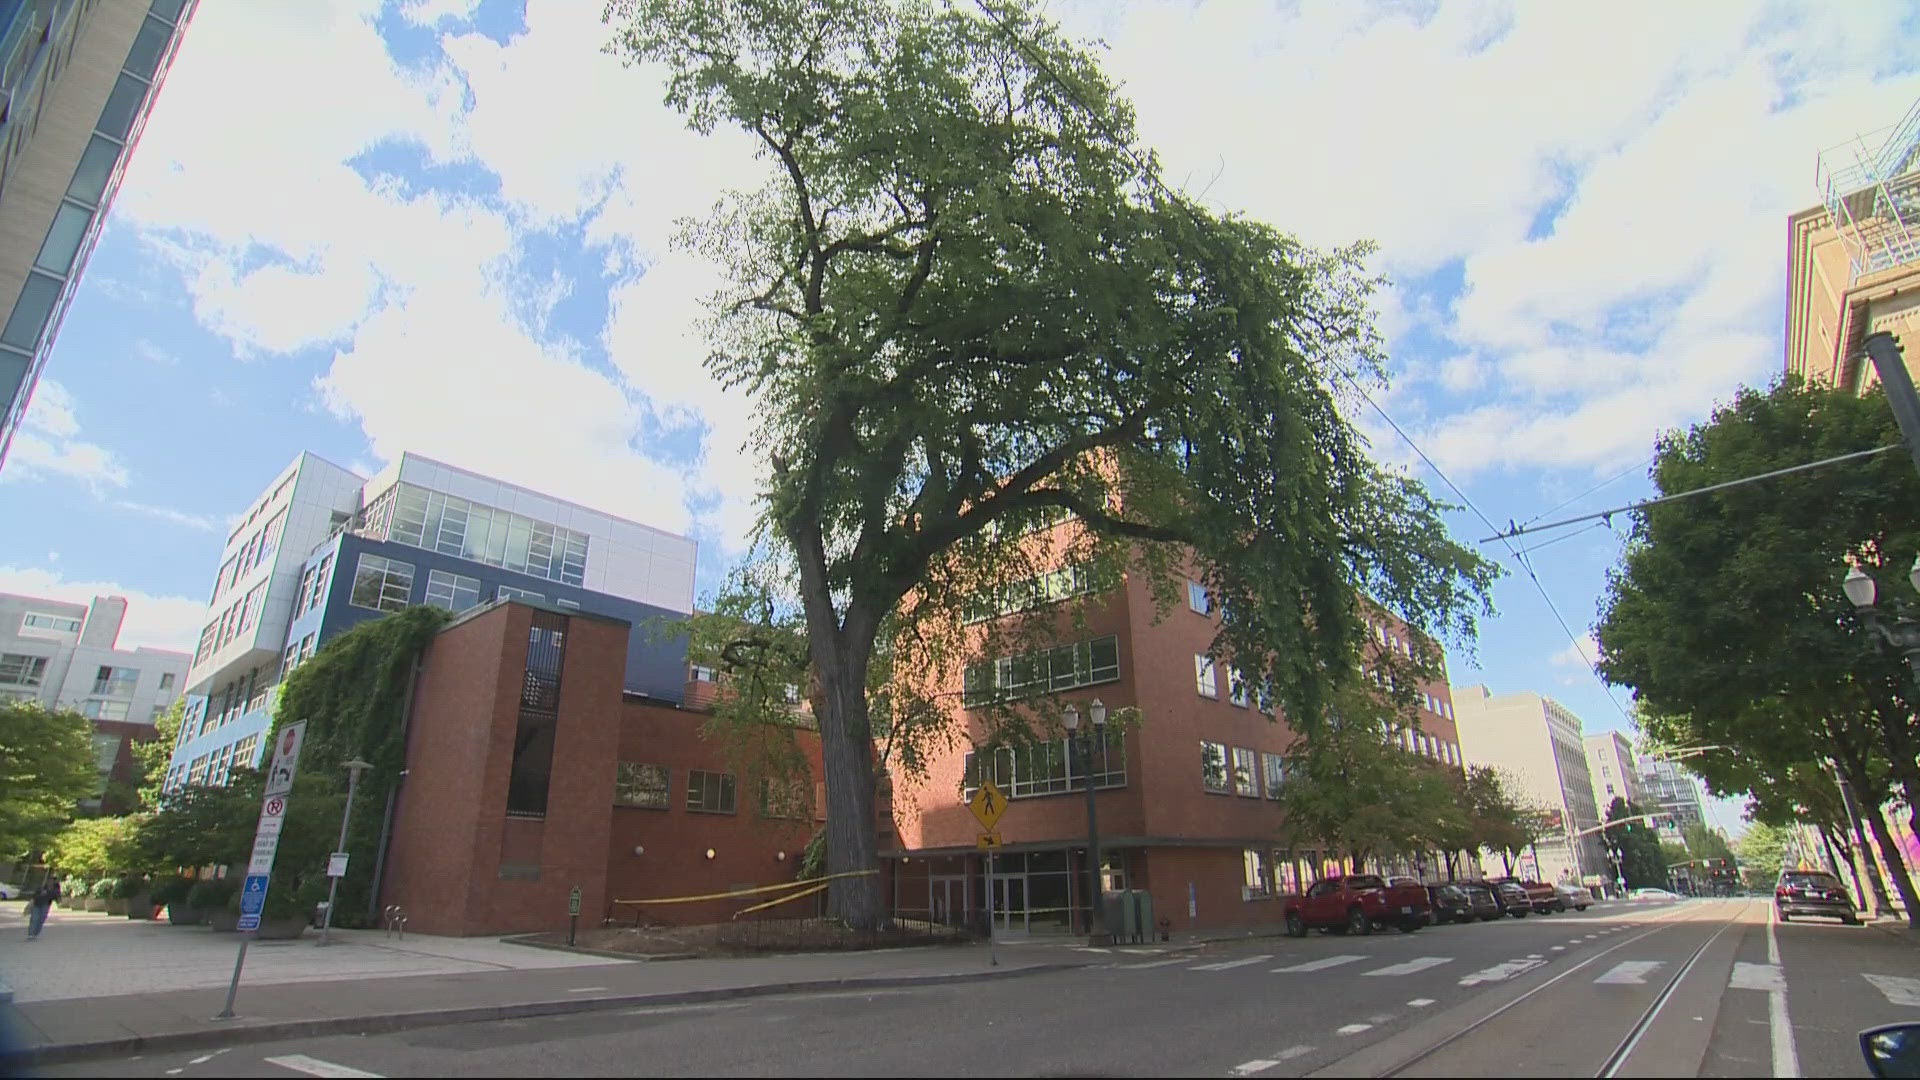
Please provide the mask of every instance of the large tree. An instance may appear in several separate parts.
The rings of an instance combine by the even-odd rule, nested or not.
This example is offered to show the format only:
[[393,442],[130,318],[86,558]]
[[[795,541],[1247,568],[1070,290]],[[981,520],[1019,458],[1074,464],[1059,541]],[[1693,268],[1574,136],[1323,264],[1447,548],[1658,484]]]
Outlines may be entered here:
[[[1264,223],[1219,214],[1161,185],[1126,104],[1093,57],[1022,0],[987,0],[981,7],[854,0],[612,0],[613,52],[665,67],[667,100],[701,133],[727,123],[755,138],[771,174],[762,189],[731,193],[682,240],[724,266],[730,285],[715,302],[709,372],[757,402],[756,448],[768,461],[763,523],[793,565],[820,715],[832,870],[876,866],[870,671],[879,641],[898,652],[929,636],[897,622],[938,623],[1031,556],[1018,534],[1063,512],[1076,517],[1096,547],[1159,578],[1188,563],[1227,607],[1215,652],[1270,682],[1293,723],[1311,723],[1353,669],[1363,626],[1355,596],[1366,592],[1424,631],[1466,637],[1493,569],[1450,539],[1422,487],[1375,465],[1341,409],[1342,386],[1381,378],[1364,245],[1323,253]],[[829,907],[857,923],[879,918],[882,892],[871,877],[836,881]]]
[[[1920,824],[1920,732],[1913,717],[1920,702],[1911,671],[1864,627],[1839,586],[1849,562],[1874,568],[1885,582],[1912,563],[1920,547],[1920,479],[1907,455],[1884,454],[1654,505],[1636,513],[1631,542],[1610,579],[1597,630],[1604,676],[1632,688],[1653,733],[1678,746],[1689,740],[1733,748],[1700,755],[1744,758],[1756,773],[1773,774],[1795,763],[1831,760],[1863,801],[1883,798],[1889,777]],[[1901,441],[1882,394],[1854,395],[1787,379],[1765,392],[1745,389],[1704,423],[1661,437],[1652,476],[1661,495],[1674,494]],[[1918,925],[1920,906],[1883,819],[1861,808]]]
[[1665,887],[1668,881],[1668,871],[1657,832],[1646,822],[1625,820],[1640,816],[1646,812],[1617,796],[1608,807],[1606,817],[1609,827],[1604,830],[1604,839],[1611,850],[1627,889]]
[[94,757],[91,722],[73,710],[52,710],[34,701],[0,702],[0,855],[10,859],[28,856],[54,837],[76,814],[79,801],[101,791],[102,778]]

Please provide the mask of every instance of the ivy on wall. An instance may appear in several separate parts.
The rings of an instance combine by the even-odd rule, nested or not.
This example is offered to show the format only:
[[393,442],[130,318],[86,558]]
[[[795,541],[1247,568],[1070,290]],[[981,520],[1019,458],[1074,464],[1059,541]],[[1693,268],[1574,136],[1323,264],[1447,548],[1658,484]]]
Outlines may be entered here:
[[362,773],[348,828],[349,873],[341,880],[335,915],[335,925],[366,925],[378,843],[388,802],[405,768],[406,748],[402,728],[416,660],[452,616],[437,607],[416,606],[355,627],[334,638],[287,676],[276,711],[273,729],[302,720],[308,721],[299,769],[302,776],[329,777],[343,795],[348,784],[344,763],[356,757],[374,766]]

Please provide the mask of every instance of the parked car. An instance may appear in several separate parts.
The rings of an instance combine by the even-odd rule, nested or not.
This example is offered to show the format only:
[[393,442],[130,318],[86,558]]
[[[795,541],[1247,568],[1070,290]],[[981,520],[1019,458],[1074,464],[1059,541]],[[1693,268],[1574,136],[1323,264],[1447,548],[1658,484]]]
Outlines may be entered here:
[[1789,921],[1792,915],[1816,915],[1839,918],[1848,925],[1858,925],[1859,920],[1850,894],[1839,879],[1827,872],[1806,870],[1783,870],[1778,879],[1775,891],[1775,905],[1781,921]]
[[0,900],[12,900],[20,898],[23,895],[17,887],[8,883],[0,882]]
[[1566,884],[1558,884],[1554,887],[1562,902],[1561,911],[1571,908],[1577,911],[1583,911],[1592,904],[1593,899],[1591,891],[1584,887]]
[[1507,883],[1518,885],[1524,892],[1534,913],[1547,914],[1564,909],[1564,903],[1553,886],[1539,882],[1509,876],[1489,879],[1496,884]]
[[1425,925],[1431,914],[1431,904],[1424,887],[1417,885],[1390,885],[1377,875],[1345,875],[1319,879],[1300,897],[1290,899],[1284,913],[1286,931],[1290,936],[1302,937],[1310,927],[1351,934],[1371,934],[1375,928],[1392,925],[1408,934]]
[[1679,894],[1666,889],[1654,887],[1644,887],[1631,890],[1628,898],[1635,900],[1677,900],[1682,898]]
[[1532,902],[1523,886],[1513,879],[1488,881],[1488,886],[1494,893],[1499,904],[1501,915],[1511,915],[1516,918],[1523,918],[1532,913]]
[[1437,925],[1452,922],[1472,922],[1478,917],[1472,900],[1462,888],[1452,884],[1426,886],[1432,913],[1432,922]]
[[1499,920],[1503,912],[1502,906],[1493,886],[1479,881],[1456,882],[1454,887],[1462,891],[1467,897],[1473,908],[1474,916],[1483,921]]

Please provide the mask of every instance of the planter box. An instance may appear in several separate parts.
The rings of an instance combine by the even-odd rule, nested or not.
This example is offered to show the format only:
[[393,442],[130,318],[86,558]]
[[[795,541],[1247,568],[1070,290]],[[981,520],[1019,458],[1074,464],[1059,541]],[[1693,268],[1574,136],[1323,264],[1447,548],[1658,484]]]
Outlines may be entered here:
[[214,932],[232,932],[236,930],[239,917],[238,913],[221,908],[206,912],[206,921]]
[[300,938],[309,926],[310,920],[299,916],[288,916],[279,918],[263,919],[257,933],[257,938],[261,940],[288,940]]
[[107,899],[88,896],[82,901],[81,910],[92,912],[101,912],[107,910]]
[[173,925],[203,925],[207,920],[207,912],[197,908],[191,907],[183,903],[173,903],[167,905],[167,911],[168,921]]
[[156,906],[152,900],[150,894],[141,894],[127,900],[126,917],[132,920],[149,920],[153,919]]
[[104,901],[104,909],[107,914],[125,916],[128,909],[128,899],[110,898]]

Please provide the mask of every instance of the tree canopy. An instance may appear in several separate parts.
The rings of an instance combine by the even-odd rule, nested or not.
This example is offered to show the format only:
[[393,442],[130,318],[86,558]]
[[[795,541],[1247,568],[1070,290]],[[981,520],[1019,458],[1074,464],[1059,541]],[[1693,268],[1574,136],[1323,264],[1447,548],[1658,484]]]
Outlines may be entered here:
[[[1447,537],[1436,503],[1420,485],[1375,464],[1341,410],[1344,388],[1381,382],[1382,343],[1372,324],[1368,245],[1318,252],[1271,225],[1213,211],[1166,188],[1134,129],[1133,112],[1091,55],[1023,0],[990,0],[982,6],[816,0],[612,0],[613,52],[666,69],[666,98],[697,132],[731,124],[755,139],[770,174],[761,189],[730,193],[681,240],[723,267],[729,284],[713,304],[711,374],[757,401],[755,448],[768,464],[762,523],[791,566],[820,702],[833,870],[873,866],[870,668],[885,626],[894,664],[924,668],[904,653],[939,635],[921,632],[996,587],[1046,570],[1020,534],[1063,513],[1078,519],[1096,559],[1131,564],[1160,579],[1189,559],[1227,612],[1214,651],[1269,684],[1295,725],[1315,723],[1353,669],[1364,626],[1357,597],[1368,594],[1423,631],[1466,640],[1495,568]],[[835,913],[864,921],[878,916],[878,885],[856,878],[830,891]]]
[[[1602,834],[1612,853],[1626,888],[1665,888],[1668,882],[1668,870],[1657,832],[1646,822],[1626,821],[1620,824],[1611,824]],[[1617,796],[1607,809],[1606,820],[1611,823],[1642,815],[1645,811]]]
[[0,702],[0,854],[12,858],[26,857],[49,841],[75,816],[79,801],[101,791],[102,779],[94,758],[91,722],[73,710],[49,709],[35,701]]

